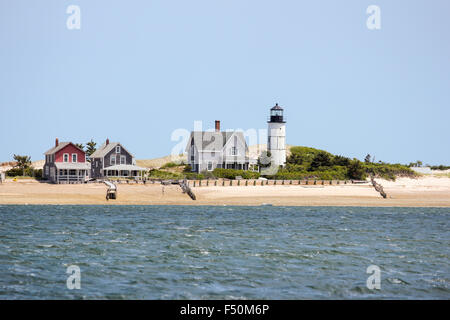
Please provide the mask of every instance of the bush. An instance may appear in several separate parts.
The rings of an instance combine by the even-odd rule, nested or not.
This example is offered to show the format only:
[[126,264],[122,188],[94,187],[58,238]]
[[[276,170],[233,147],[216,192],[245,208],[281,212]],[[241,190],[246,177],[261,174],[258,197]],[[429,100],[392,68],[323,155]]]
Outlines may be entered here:
[[171,168],[181,166],[184,164],[178,164],[174,162],[169,162],[167,163],[162,166],[161,165],[161,169],[167,168]]
[[355,159],[350,161],[350,165],[348,167],[348,177],[351,179],[361,180],[365,180],[367,178],[367,174],[365,168],[363,168],[362,164],[359,160]]
[[175,173],[153,169],[154,170],[150,170],[148,176],[149,178],[162,179],[182,179],[184,176],[180,174],[176,173]]
[[212,173],[216,178],[220,178],[235,179],[236,176],[240,176],[244,179],[256,179],[260,177],[260,173],[259,172],[255,172],[244,170],[227,169],[221,168],[215,168]]
[[34,177],[37,179],[41,179],[42,177],[42,169],[35,169],[31,167],[24,169],[16,167],[6,171],[6,176],[11,177],[26,176],[30,177]]
[[367,173],[374,175],[375,177],[379,177],[388,180],[395,180],[397,176],[414,177],[418,174],[408,167],[404,165],[398,164],[374,163],[364,163],[363,167]]

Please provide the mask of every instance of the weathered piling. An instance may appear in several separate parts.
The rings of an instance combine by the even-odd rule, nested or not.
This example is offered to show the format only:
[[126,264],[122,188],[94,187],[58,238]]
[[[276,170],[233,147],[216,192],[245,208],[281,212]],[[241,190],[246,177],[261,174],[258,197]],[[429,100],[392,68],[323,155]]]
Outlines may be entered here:
[[384,191],[382,185],[376,182],[372,174],[371,176],[371,180],[372,184],[377,192],[379,192],[382,197],[385,198],[387,197],[387,195]]
[[[184,181],[179,182],[179,184],[183,192],[188,194],[192,200],[196,200],[196,197],[192,190],[188,185],[188,184],[186,180],[182,180]],[[194,187],[195,185],[195,180],[194,182]]]

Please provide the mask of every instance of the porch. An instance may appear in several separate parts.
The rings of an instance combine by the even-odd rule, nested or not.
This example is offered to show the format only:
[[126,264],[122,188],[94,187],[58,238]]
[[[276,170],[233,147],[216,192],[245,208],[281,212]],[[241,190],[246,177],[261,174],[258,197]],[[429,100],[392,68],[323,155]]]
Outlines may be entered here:
[[103,169],[102,172],[103,177],[108,178],[116,177],[119,178],[132,178],[141,179],[144,177],[144,173],[148,170],[146,168],[142,168],[135,165],[127,165],[121,164],[123,165],[116,165],[108,167]]
[[59,184],[64,183],[83,183],[89,179],[90,169],[90,164],[85,162],[81,163],[66,163],[55,163],[56,169],[54,178],[54,182]]

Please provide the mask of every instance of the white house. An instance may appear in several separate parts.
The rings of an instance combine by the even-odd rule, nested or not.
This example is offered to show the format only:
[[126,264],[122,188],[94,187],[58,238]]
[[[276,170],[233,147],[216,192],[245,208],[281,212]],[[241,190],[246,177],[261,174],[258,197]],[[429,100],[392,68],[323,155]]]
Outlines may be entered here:
[[217,168],[237,169],[242,170],[248,170],[249,166],[248,151],[248,147],[242,131],[220,131],[220,121],[215,120],[215,131],[195,131],[191,132],[185,151],[187,151],[188,163],[191,167],[193,172],[211,171]]

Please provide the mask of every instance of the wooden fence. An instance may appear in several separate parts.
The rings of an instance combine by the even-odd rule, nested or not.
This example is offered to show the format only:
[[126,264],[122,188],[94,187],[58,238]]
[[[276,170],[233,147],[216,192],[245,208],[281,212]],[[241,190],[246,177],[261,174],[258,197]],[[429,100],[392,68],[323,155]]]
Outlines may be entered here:
[[218,180],[188,180],[187,184],[191,187],[198,187],[213,186],[217,187],[234,186],[256,186],[291,185],[315,185],[319,186],[332,185],[345,185],[357,183],[361,185],[362,181],[346,180],[262,180],[256,179],[244,180],[230,180],[220,179]]
[[[320,186],[362,184],[370,182],[366,181],[346,180],[274,180],[244,179],[240,180],[218,179],[207,179],[203,180],[186,180],[186,185],[190,187],[202,187],[213,186],[217,187],[240,186],[262,186],[285,185],[301,185]],[[118,179],[108,179],[117,184],[146,184],[150,185],[155,184],[163,184],[168,185],[181,180],[172,180],[154,179],[140,180]]]

